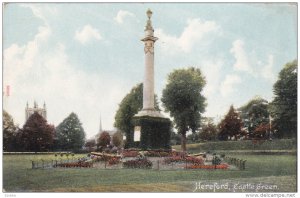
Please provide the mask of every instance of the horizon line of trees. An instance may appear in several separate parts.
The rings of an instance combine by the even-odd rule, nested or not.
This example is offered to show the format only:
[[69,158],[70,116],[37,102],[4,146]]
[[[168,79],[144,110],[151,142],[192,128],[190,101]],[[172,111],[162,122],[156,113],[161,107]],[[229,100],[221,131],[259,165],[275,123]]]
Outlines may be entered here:
[[14,151],[23,152],[25,151],[30,152],[63,151],[80,152],[82,149],[85,142],[85,133],[81,123],[77,115],[73,112],[66,118],[56,127],[47,123],[47,120],[42,117],[39,113],[35,112],[31,115],[25,123],[22,128],[20,128],[14,124],[12,116],[5,111],[3,111],[3,151],[16,152]]
[[[184,69],[177,69],[169,74],[167,84],[163,91],[161,101],[166,112],[170,113],[171,118],[173,118],[173,127],[177,129],[178,135],[173,131],[171,134],[171,140],[176,143],[180,134],[181,150],[186,151],[187,134],[190,130],[193,134],[187,139],[220,140],[256,139],[281,138],[297,137],[297,59],[286,64],[280,72],[277,80],[273,86],[274,100],[269,102],[261,98],[255,98],[251,100],[245,105],[237,109],[231,106],[228,112],[217,126],[211,122],[204,124],[202,116],[205,110],[206,104],[206,100],[202,93],[202,91],[206,83],[205,77],[198,68],[191,67]],[[53,125],[49,125],[45,119],[36,112],[27,120],[22,129],[14,125],[12,117],[5,111],[3,113],[3,147],[4,151],[16,150],[31,151],[68,150],[75,152],[81,150],[85,142],[85,134],[80,121],[75,113],[72,113],[55,128]],[[133,140],[133,131],[132,118],[142,107],[142,84],[138,84],[124,98],[121,102],[115,116],[115,125],[120,131],[126,135],[126,143],[131,144]],[[158,103],[157,97],[155,97],[155,108],[160,111]]]
[[[167,84],[163,92],[161,101],[165,111],[170,113],[170,115],[173,120],[173,127],[177,130],[178,134],[173,130],[171,134],[171,144],[176,144],[181,143],[182,150],[186,151],[186,141],[208,140],[253,139],[284,138],[297,137],[297,59],[286,64],[280,72],[277,80],[273,86],[274,100],[269,102],[259,97],[252,99],[245,105],[236,109],[231,106],[226,116],[216,125],[212,122],[204,124],[202,121],[202,115],[205,110],[206,104],[206,100],[201,92],[206,83],[205,78],[199,69],[192,67],[185,69],[177,69],[169,74]],[[137,98],[141,99],[141,96],[131,91],[121,102],[115,117],[115,126],[119,129],[127,134],[133,135],[132,118],[143,106],[133,105],[127,99]],[[186,138],[187,133],[191,131],[193,133]]]

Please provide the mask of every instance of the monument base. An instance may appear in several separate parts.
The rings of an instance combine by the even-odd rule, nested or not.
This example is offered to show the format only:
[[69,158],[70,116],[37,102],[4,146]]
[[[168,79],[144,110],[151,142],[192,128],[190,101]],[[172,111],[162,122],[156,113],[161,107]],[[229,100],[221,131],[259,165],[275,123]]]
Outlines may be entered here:
[[[157,111],[152,111],[152,114],[148,114],[140,113],[144,111],[140,111],[137,115],[135,115],[133,119],[133,123],[135,127],[134,134],[134,142],[138,144],[137,147],[143,150],[158,149],[171,149],[170,141],[171,131],[171,123],[170,119],[166,118],[161,114]],[[155,115],[157,116],[152,116]]]

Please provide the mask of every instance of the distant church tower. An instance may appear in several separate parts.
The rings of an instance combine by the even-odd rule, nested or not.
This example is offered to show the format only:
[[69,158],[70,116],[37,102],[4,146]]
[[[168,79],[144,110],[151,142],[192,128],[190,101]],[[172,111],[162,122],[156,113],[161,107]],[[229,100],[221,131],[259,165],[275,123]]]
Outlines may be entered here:
[[35,112],[39,113],[43,118],[47,120],[47,114],[46,105],[44,101],[43,108],[39,108],[37,103],[35,102],[37,101],[34,101],[34,105],[33,108],[31,108],[29,107],[28,102],[27,102],[25,110],[25,116],[26,122],[30,116]]

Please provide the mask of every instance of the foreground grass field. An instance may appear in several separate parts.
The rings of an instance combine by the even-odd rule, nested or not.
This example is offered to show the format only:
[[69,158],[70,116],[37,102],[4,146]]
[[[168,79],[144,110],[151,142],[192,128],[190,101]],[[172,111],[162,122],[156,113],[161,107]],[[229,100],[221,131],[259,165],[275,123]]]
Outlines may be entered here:
[[271,191],[289,192],[296,191],[296,155],[235,155],[235,157],[247,160],[246,171],[234,170],[181,170],[167,171],[122,169],[120,170],[102,170],[93,168],[89,169],[42,169],[32,170],[30,160],[38,158],[53,157],[54,156],[30,155],[3,155],[3,187],[5,192],[25,192],[32,191],[69,192],[75,191],[94,192],[110,191],[119,192],[144,192],[148,191],[153,192],[166,192],[181,191],[190,192],[194,190],[196,182],[202,181],[235,182],[268,182],[266,183],[277,185],[278,189]]

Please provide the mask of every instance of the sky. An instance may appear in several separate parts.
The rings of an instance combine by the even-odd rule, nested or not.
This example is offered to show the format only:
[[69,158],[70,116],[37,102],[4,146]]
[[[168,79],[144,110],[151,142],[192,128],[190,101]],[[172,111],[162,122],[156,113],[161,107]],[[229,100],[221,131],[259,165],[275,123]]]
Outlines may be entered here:
[[35,100],[41,106],[46,102],[48,122],[56,126],[72,112],[76,113],[81,121],[87,137],[93,137],[99,130],[101,116],[102,128],[108,130],[113,129],[114,117],[122,98],[137,84],[143,81],[144,69],[144,55],[142,39],[147,18],[145,13],[149,7],[153,12],[152,21],[155,36],[159,38],[155,45],[155,92],[160,100],[162,92],[166,85],[168,76],[174,70],[192,66],[199,68],[206,78],[207,83],[203,91],[207,105],[204,115],[220,120],[228,111],[231,104],[239,108],[257,95],[271,101],[273,97],[272,87],[284,65],[297,58],[297,4],[273,3],[84,3],[7,3],[3,11],[3,92],[8,84],[10,88],[10,95],[3,98],[3,107],[20,127],[24,126],[26,102],[32,107]]

